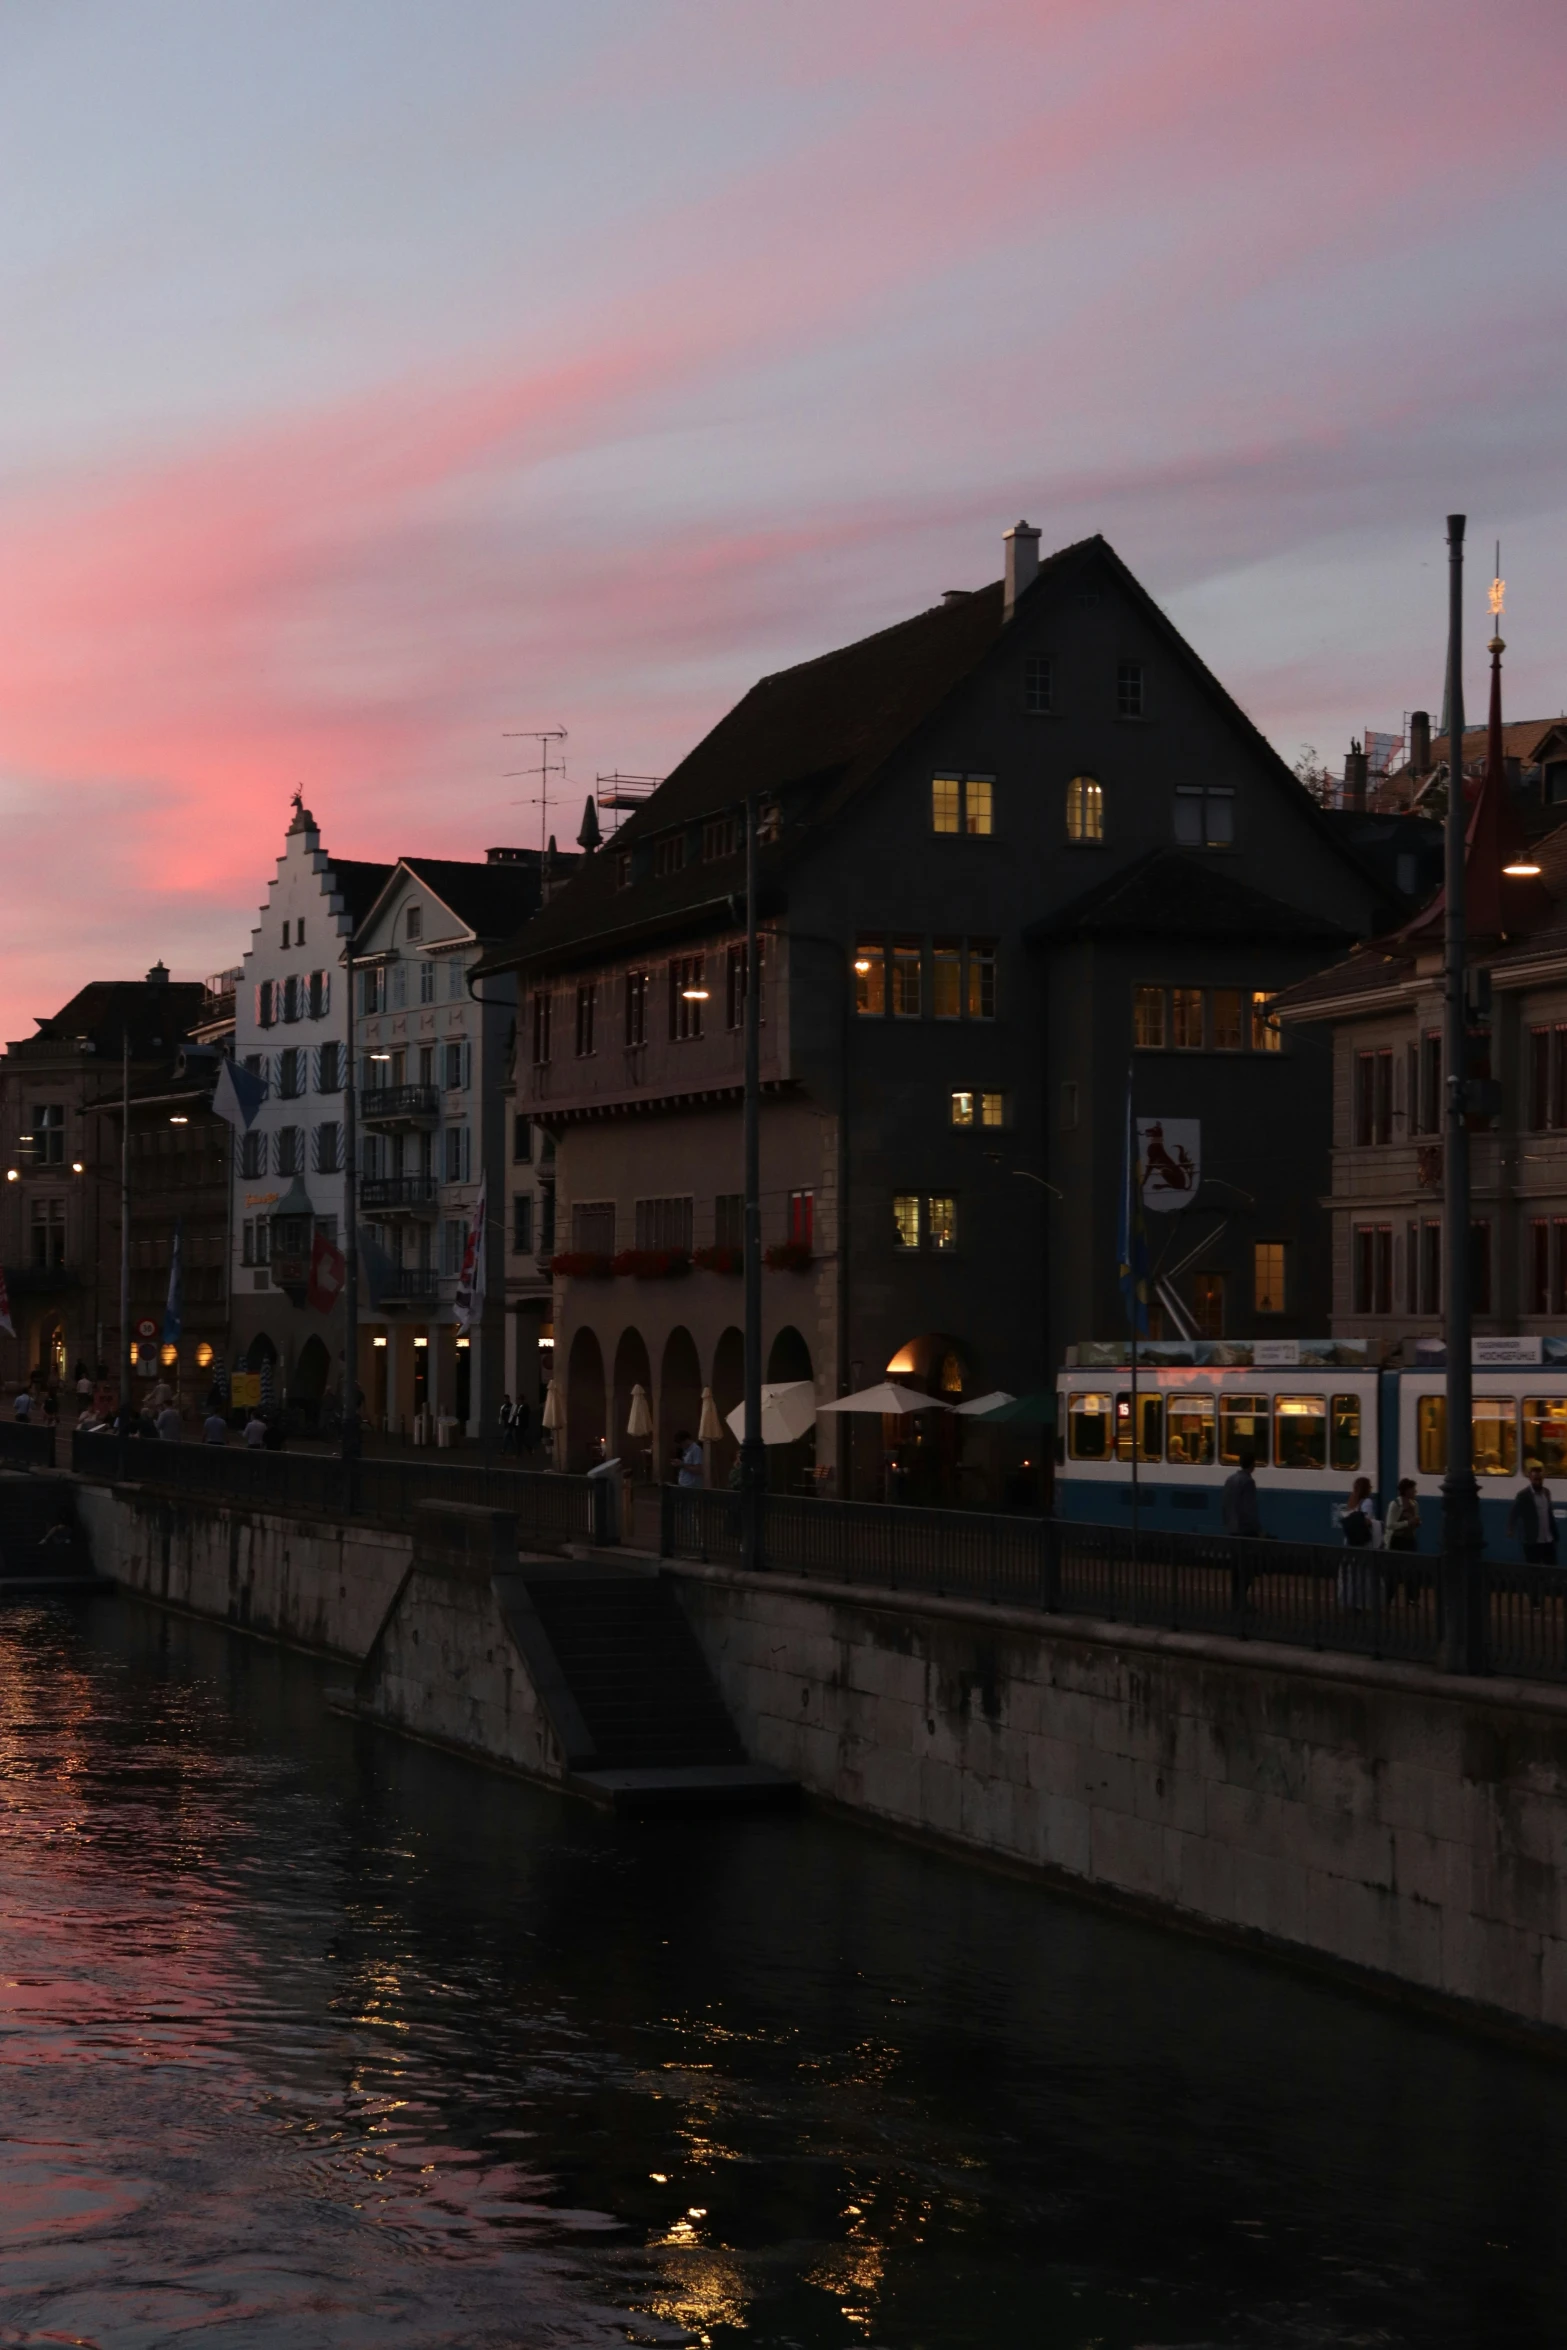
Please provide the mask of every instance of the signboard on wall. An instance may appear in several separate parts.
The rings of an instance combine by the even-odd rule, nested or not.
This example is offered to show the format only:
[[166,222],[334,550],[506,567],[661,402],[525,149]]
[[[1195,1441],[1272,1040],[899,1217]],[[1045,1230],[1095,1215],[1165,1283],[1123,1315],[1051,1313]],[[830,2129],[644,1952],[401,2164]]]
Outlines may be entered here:
[[1143,1200],[1146,1211],[1167,1212],[1192,1204],[1201,1180],[1201,1123],[1198,1119],[1143,1117],[1137,1119],[1137,1148],[1143,1176]]

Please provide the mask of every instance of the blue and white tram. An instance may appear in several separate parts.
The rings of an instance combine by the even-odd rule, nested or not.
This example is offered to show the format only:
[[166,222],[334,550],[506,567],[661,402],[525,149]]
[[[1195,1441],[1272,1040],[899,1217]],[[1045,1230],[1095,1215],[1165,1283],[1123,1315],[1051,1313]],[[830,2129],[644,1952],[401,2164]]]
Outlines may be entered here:
[[[1253,1454],[1262,1526],[1277,1538],[1334,1543],[1353,1478],[1370,1478],[1378,1516],[1384,1517],[1402,1476],[1414,1477],[1421,1513],[1419,1548],[1434,1553],[1441,1545],[1441,1486],[1446,1464],[1446,1379],[1442,1367],[1396,1368],[1140,1363],[1137,1384],[1139,1517],[1143,1523],[1178,1531],[1219,1530],[1222,1487],[1246,1450]],[[1500,1560],[1521,1556],[1507,1523],[1530,1461],[1540,1459],[1559,1511],[1567,1517],[1567,1362],[1535,1361],[1473,1369],[1473,1453],[1487,1554]],[[1125,1364],[1065,1369],[1058,1375],[1056,1514],[1077,1521],[1130,1523],[1132,1423],[1131,1373]]]

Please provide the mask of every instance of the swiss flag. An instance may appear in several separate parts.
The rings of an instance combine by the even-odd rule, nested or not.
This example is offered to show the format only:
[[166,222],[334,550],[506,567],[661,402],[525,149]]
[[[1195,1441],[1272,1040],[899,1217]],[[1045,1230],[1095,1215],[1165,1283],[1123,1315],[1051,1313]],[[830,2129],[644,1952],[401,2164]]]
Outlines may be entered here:
[[344,1255],[318,1226],[314,1236],[307,1293],[307,1303],[321,1313],[331,1313],[341,1295],[346,1277],[346,1263]]

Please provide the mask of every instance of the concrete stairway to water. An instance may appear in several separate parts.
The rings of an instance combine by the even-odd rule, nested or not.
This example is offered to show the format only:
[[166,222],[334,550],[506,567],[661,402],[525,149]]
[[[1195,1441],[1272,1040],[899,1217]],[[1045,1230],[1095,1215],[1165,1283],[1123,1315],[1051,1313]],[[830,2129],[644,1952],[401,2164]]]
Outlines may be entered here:
[[748,1761],[674,1586],[654,1569],[587,1561],[568,1563],[522,1560],[516,1572],[494,1578],[501,1614],[547,1710],[568,1761],[568,1785],[621,1811],[698,1804],[766,1803],[793,1797],[796,1784],[775,1770]]
[[23,1471],[0,1473],[0,1595],[107,1588],[106,1580],[96,1575],[86,1537],[76,1517],[74,1489],[69,1478]]

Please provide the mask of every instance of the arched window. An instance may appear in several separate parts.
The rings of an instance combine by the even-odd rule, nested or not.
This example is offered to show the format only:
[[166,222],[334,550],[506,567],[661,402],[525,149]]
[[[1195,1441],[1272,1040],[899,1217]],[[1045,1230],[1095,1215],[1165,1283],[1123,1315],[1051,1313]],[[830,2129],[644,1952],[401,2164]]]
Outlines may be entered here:
[[1076,776],[1069,782],[1067,797],[1067,833],[1069,840],[1081,842],[1101,842],[1104,836],[1103,787],[1097,779],[1087,776]]

